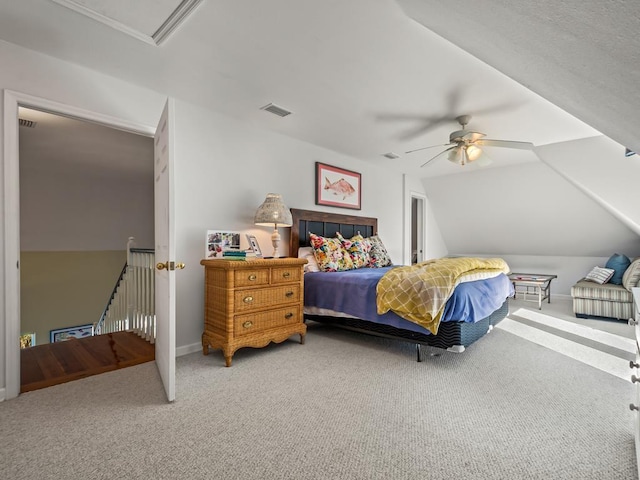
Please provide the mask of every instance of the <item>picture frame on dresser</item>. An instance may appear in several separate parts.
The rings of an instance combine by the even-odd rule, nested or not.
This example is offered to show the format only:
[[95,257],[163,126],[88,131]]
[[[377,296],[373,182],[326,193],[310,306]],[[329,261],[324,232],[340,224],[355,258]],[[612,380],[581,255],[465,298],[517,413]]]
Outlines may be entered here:
[[222,257],[224,250],[235,249],[240,250],[240,232],[227,230],[207,230],[206,234],[205,255],[206,259]]
[[255,236],[254,235],[246,234],[246,236],[249,246],[254,253],[257,258],[262,258],[262,252],[257,240]]

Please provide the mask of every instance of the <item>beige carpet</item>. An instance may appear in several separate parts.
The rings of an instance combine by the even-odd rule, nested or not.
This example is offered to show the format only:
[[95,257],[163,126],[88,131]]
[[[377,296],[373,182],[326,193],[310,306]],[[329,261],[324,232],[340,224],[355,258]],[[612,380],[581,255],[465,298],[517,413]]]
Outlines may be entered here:
[[305,346],[292,341],[258,350],[242,348],[234,357],[233,367],[227,369],[219,351],[205,357],[199,352],[177,359],[177,401],[165,405],[164,392],[153,362],[30,393],[0,404],[0,473],[6,479],[449,479],[637,479],[632,425],[633,415],[627,407],[634,397],[631,383],[497,328],[460,354],[426,355],[422,364],[415,361],[413,346],[311,324]]

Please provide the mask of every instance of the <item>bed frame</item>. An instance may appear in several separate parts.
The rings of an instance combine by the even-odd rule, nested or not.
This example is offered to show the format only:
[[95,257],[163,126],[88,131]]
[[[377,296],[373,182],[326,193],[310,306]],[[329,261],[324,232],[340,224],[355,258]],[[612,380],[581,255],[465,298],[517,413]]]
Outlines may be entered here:
[[[333,325],[353,331],[415,343],[418,363],[421,361],[421,344],[456,352],[462,352],[468,346],[486,334],[496,324],[508,315],[508,298],[503,305],[487,317],[475,323],[449,321],[441,323],[437,335],[425,334],[359,319],[310,315],[305,315],[305,319]],[[291,209],[293,222],[290,238],[290,256],[297,257],[299,248],[310,246],[308,235],[309,232],[326,237],[333,237],[339,231],[346,239],[360,232],[365,238],[377,234],[377,218],[295,209]]]

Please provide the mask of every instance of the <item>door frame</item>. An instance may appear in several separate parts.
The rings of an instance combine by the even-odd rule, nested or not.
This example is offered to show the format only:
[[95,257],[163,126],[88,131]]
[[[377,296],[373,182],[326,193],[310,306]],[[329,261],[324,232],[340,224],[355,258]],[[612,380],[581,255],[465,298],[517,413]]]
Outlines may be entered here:
[[[413,210],[413,201],[416,200],[416,219],[415,226],[411,220],[410,234],[412,235],[415,227],[416,236],[417,254],[417,261],[421,262],[425,260],[426,244],[425,240],[426,236],[426,206],[427,198],[425,195],[415,192],[410,192],[411,204],[411,210]],[[411,215],[411,216],[413,220],[413,215]],[[410,260],[411,258],[411,252],[410,254]]]
[[20,391],[20,352],[18,339],[20,332],[20,272],[19,268],[20,250],[19,220],[20,206],[19,177],[19,132],[18,111],[19,107],[25,107],[96,123],[153,138],[156,128],[151,126],[106,115],[74,106],[11,90],[4,90],[4,154],[3,165],[4,183],[3,187],[4,239],[4,272],[5,364],[5,400],[17,397]]

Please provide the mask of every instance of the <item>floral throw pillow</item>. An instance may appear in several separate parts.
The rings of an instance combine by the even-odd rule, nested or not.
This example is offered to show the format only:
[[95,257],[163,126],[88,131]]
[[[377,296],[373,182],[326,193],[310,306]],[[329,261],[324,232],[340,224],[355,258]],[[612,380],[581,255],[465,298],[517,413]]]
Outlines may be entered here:
[[337,238],[328,238],[310,233],[310,242],[320,271],[330,272],[350,270],[354,268],[353,263],[349,254],[344,248],[341,241]]
[[369,242],[365,242],[363,235],[358,234],[349,239],[345,239],[339,232],[336,235],[341,242],[343,247],[349,254],[353,263],[354,269],[368,267],[370,263],[370,258],[369,253],[371,249],[371,245]]
[[382,241],[379,236],[375,235],[365,239],[365,242],[368,242],[371,246],[369,253],[370,261],[368,266],[375,268],[379,268],[392,265],[393,264],[389,255]]

